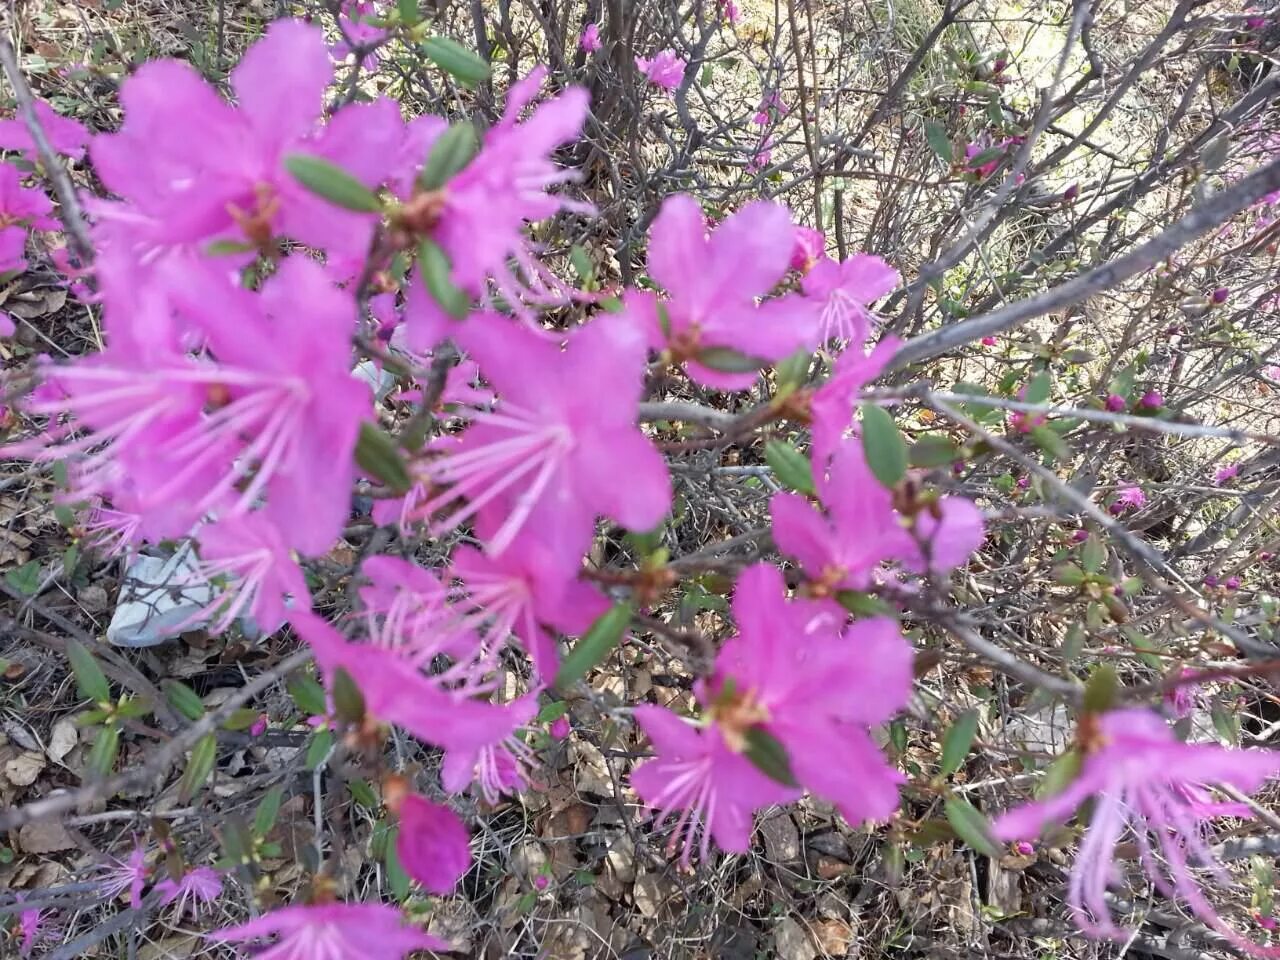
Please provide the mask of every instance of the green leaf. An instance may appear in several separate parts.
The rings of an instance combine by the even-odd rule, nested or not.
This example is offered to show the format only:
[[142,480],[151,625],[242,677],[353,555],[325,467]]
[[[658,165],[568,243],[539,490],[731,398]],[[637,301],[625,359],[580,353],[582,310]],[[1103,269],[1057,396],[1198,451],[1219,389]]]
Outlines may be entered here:
[[627,602],[618,602],[597,619],[564,659],[556,675],[555,686],[563,691],[583,677],[586,673],[605,659],[620,642],[630,622],[633,610]]
[[483,58],[450,38],[437,36],[423,41],[421,45],[422,52],[437,66],[466,86],[474,86],[486,80],[490,74],[490,66]]
[[759,726],[752,726],[745,734],[746,747],[742,754],[764,774],[776,782],[793,787],[798,786],[786,749],[782,743],[769,733]]
[[1031,438],[1042,451],[1059,461],[1064,461],[1070,458],[1071,454],[1070,447],[1057,432],[1044,425],[1032,427],[1029,434]]
[[862,405],[862,443],[869,468],[882,485],[892,489],[902,480],[906,472],[908,461],[906,444],[890,414],[879,406],[867,403]]
[[308,674],[299,672],[292,675],[287,682],[286,687],[290,696],[300,712],[307,716],[324,716],[327,712],[327,702],[324,690],[318,681]]
[[384,861],[387,872],[388,881],[392,892],[397,901],[403,901],[407,898],[411,888],[411,879],[403,867],[399,858],[397,848],[398,826],[389,828],[386,843],[385,857]]
[[64,572],[70,577],[75,573],[79,560],[79,551],[77,546],[73,544],[67,547],[64,553],[62,563]]
[[1047,769],[1035,792],[1036,799],[1042,799],[1056,795],[1066,788],[1079,774],[1082,764],[1082,756],[1078,750],[1072,749],[1056,758]]
[[194,721],[204,715],[205,707],[199,695],[187,685],[178,680],[166,680],[161,684],[167,700],[177,711],[188,719]]
[[333,673],[331,679],[331,688],[335,713],[340,720],[352,725],[359,725],[364,719],[366,710],[364,697],[354,679],[344,668],[338,668]]
[[811,351],[802,348],[788,357],[777,363],[775,367],[775,375],[779,388],[795,388],[800,386],[807,376],[813,357]]
[[1120,681],[1115,669],[1109,663],[1098,667],[1091,675],[1086,683],[1083,700],[1084,710],[1088,713],[1098,714],[1109,710],[1116,704],[1120,687]]
[[418,186],[425,191],[438,190],[468,165],[478,151],[479,144],[475,128],[470,122],[462,121],[451,124],[433,144],[427,159],[417,179]]
[[946,129],[941,122],[934,120],[926,120],[924,124],[924,130],[927,142],[936,155],[946,164],[951,164],[954,156],[954,149]]
[[378,806],[377,797],[369,783],[365,780],[357,778],[347,782],[347,788],[356,802],[367,809],[375,810]]
[[535,718],[535,722],[540,723],[552,723],[564,716],[568,713],[569,707],[568,701],[564,700],[559,700],[544,705],[539,711]]
[[412,26],[417,23],[420,18],[418,0],[397,0],[397,10],[400,21],[407,26]]
[[712,346],[700,348],[695,358],[697,362],[713,370],[730,373],[744,373],[755,372],[766,366],[767,362],[729,348]]
[[764,453],[765,459],[780,484],[787,488],[811,496],[816,496],[816,488],[811,465],[807,457],[792,445],[783,441],[771,440],[766,443]]
[[113,768],[118,755],[120,728],[114,724],[102,727],[95,740],[88,759],[87,768],[93,777],[98,778],[105,777]]
[[852,614],[859,617],[887,617],[892,618],[896,615],[892,606],[880,598],[862,591],[850,590],[840,590],[835,595],[835,599]]
[[944,436],[927,435],[914,442],[909,448],[908,459],[910,465],[921,468],[934,468],[948,465],[955,461],[959,455],[959,450],[953,442]]
[[976,735],[979,717],[977,710],[968,710],[958,716],[945,735],[943,741],[939,775],[945,777],[950,776],[958,770],[968,754]]
[[308,190],[336,205],[352,211],[367,213],[379,213],[382,208],[381,202],[375,194],[343,169],[317,156],[295,153],[285,157],[284,164],[289,173]]
[[584,247],[579,244],[573,244],[570,249],[570,261],[573,268],[580,281],[584,283],[590,283],[594,276],[594,266]]
[[1081,563],[1086,573],[1099,573],[1107,559],[1107,548],[1098,534],[1093,534],[1085,541],[1081,553]]
[[248,708],[238,708],[222,724],[222,728],[229,731],[240,731],[250,728],[260,717],[259,712]]
[[412,488],[413,484],[408,468],[393,439],[371,421],[362,421],[355,451],[356,462],[367,475],[383,484],[393,493],[404,494]]
[[33,596],[37,594],[40,588],[41,578],[41,568],[38,560],[30,560],[22,565],[5,573],[6,582],[25,596]]
[[1046,371],[1042,371],[1034,376],[1027,385],[1021,399],[1026,403],[1033,404],[1042,404],[1047,402],[1051,396],[1052,382],[1051,375]]
[[78,641],[68,639],[67,644],[67,652],[77,684],[81,696],[96,703],[107,703],[111,698],[109,683],[93,655]]
[[965,799],[957,796],[948,796],[944,802],[944,812],[958,838],[975,851],[994,859],[999,859],[1004,853],[992,837],[990,823],[980,811]]
[[451,278],[451,264],[443,248],[429,238],[425,238],[419,243],[418,256],[419,272],[428,291],[442,309],[455,320],[465,319],[470,309],[470,299],[467,294],[455,285]]
[[332,732],[328,730],[320,730],[312,737],[307,749],[304,762],[305,768],[310,771],[315,769],[326,760],[334,743],[334,738]]
[[194,746],[180,782],[179,793],[179,802],[188,803],[205,783],[213,769],[217,754],[217,739],[215,734],[211,733],[202,737]]
[[256,809],[253,824],[253,834],[259,838],[265,837],[271,830],[276,822],[283,797],[283,787],[278,785],[271,788],[263,798]]

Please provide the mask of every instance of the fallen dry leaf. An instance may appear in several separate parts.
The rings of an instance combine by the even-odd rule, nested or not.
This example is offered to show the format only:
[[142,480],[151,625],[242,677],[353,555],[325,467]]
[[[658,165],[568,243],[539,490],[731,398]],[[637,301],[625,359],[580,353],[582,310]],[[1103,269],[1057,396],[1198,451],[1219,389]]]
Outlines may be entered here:
[[62,824],[55,820],[45,820],[25,824],[20,829],[18,835],[18,847],[25,852],[38,854],[57,852],[74,847],[74,842]]
[[3,770],[5,778],[12,784],[16,786],[28,786],[34,782],[47,764],[43,755],[34,751],[28,751],[21,754],[5,763]]
[[45,752],[49,759],[56,763],[60,763],[63,759],[78,742],[79,738],[78,728],[74,721],[69,718],[63,718],[54,724]]

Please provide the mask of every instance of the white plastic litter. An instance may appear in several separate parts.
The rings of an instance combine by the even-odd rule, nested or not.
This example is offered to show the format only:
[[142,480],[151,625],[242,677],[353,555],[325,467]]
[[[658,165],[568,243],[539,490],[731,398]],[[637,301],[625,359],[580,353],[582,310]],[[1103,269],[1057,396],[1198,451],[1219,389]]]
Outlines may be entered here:
[[188,542],[170,557],[137,556],[128,566],[116,607],[106,633],[107,639],[112,644],[131,647],[144,647],[160,644],[203,622],[202,611],[214,612],[210,607],[218,593],[213,586],[200,576],[191,546]]
[[352,372],[357,377],[367,383],[374,393],[377,400],[382,400],[389,394],[396,384],[396,377],[384,369],[380,369],[372,360],[365,359],[356,364]]

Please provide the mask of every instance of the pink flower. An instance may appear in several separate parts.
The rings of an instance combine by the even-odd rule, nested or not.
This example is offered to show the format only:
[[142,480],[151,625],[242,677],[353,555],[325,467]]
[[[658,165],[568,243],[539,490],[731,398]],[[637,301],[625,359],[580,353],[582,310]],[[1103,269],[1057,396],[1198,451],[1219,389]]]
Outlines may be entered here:
[[1215,472],[1214,481],[1215,485],[1222,485],[1233,479],[1238,475],[1240,466],[1237,462],[1233,464],[1220,468]]
[[993,336],[987,336],[980,339],[983,346],[996,346],[998,342],[997,338]]
[[912,648],[888,619],[863,620],[845,628],[845,615],[829,604],[798,600],[788,602],[781,572],[771,565],[757,564],[743,572],[734,591],[733,612],[739,631],[722,646],[711,680],[698,683],[694,690],[708,715],[701,733],[660,708],[640,707],[635,713],[658,749],[658,758],[633,770],[632,782],[641,798],[662,817],[681,809],[671,843],[683,836],[683,861],[689,860],[697,829],[702,828],[701,852],[705,858],[711,837],[728,850],[746,850],[753,810],[796,798],[796,788],[763,776],[746,754],[762,735],[782,746],[794,782],[833,802],[850,823],[886,818],[897,808],[900,774],[888,766],[867,729],[888,719],[907,701],[912,683]]
[[841,262],[824,256],[809,272],[801,283],[804,294],[821,305],[819,315],[819,345],[834,341],[861,346],[868,337],[873,317],[867,306],[893,289],[900,283],[900,275],[881,258],[866,254],[857,254]]
[[278,938],[272,946],[255,954],[257,960],[402,960],[415,950],[449,950],[449,944],[406,924],[400,910],[390,905],[370,903],[343,904],[333,903],[280,908],[241,925],[221,930],[207,936],[216,941],[242,942],[265,939],[274,935]]
[[571,725],[567,716],[561,716],[551,723],[548,731],[551,736],[556,739],[564,739],[571,733]]
[[816,308],[807,298],[792,295],[758,304],[786,275],[795,249],[795,230],[786,207],[766,201],[752,202],[728,217],[708,236],[700,204],[688,195],[674,195],[665,201],[651,228],[648,255],[648,271],[666,290],[669,298],[659,304],[646,293],[628,294],[628,310],[644,328],[653,349],[667,348],[695,381],[707,386],[733,390],[749,388],[757,379],[757,372],[719,369],[708,356],[726,350],[765,362],[783,359],[816,336]]
[[1110,412],[1122,412],[1127,406],[1127,402],[1124,397],[1114,393],[1108,395],[1105,400],[1105,409]]
[[795,244],[793,248],[792,257],[789,265],[791,269],[804,273],[811,269],[825,253],[825,236],[821,231],[805,226],[795,226]]
[[282,234],[340,257],[364,258],[377,218],[336,206],[303,188],[284,168],[285,157],[297,153],[317,156],[337,165],[369,188],[379,185],[391,171],[404,130],[397,105],[388,99],[345,107],[322,126],[325,90],[334,72],[320,27],[288,19],[272,22],[263,38],[247,51],[230,77],[239,105],[233,108],[187,64],[172,59],[148,62],[124,82],[121,94],[126,119],[119,133],[95,137],[90,151],[96,171],[108,188],[125,202],[94,202],[95,216],[116,226],[117,240],[145,250],[228,239],[263,245]]
[[605,314],[569,334],[563,351],[555,338],[488,313],[473,316],[460,330],[457,338],[496,389],[499,399],[492,411],[477,411],[457,446],[426,464],[432,481],[448,488],[420,507],[424,514],[456,504],[434,529],[448,530],[483,510],[487,519],[486,551],[499,557],[524,529],[544,546],[546,558],[569,577],[592,542],[595,518],[601,513],[630,530],[649,530],[661,520],[671,500],[670,482],[661,456],[635,423],[645,361],[644,345],[624,318]]
[[177,902],[177,915],[182,916],[189,910],[194,914],[198,911],[200,905],[211,903],[222,894],[222,881],[218,872],[209,867],[201,866],[185,872],[179,881],[174,881],[171,877],[167,876],[156,884],[156,891],[160,896],[161,906]]
[[1199,685],[1188,681],[1188,679],[1197,675],[1196,671],[1187,667],[1182,667],[1179,671],[1178,676],[1179,682],[1164,693],[1164,702],[1172,716],[1176,719],[1182,719],[1189,716],[1200,702]]
[[206,581],[213,582],[217,578],[227,578],[228,584],[223,594],[216,602],[217,618],[208,628],[215,635],[224,631],[239,617],[249,615],[264,634],[274,633],[285,622],[289,607],[306,608],[310,606],[310,594],[302,571],[292,557],[277,528],[261,512],[215,522],[201,528],[197,535],[200,556],[199,573]]
[[837,358],[828,381],[813,392],[810,401],[810,415],[812,439],[812,460],[816,476],[825,472],[828,460],[840,445],[851,425],[854,409],[862,390],[885,369],[903,343],[896,338],[887,335],[867,355],[860,349],[848,349]]
[[1118,488],[1115,501],[1111,505],[1111,513],[1121,513],[1133,509],[1141,509],[1147,502],[1144,492],[1139,485],[1130,484]]
[[1140,407],[1152,410],[1160,408],[1164,405],[1164,399],[1161,393],[1155,390],[1149,390],[1139,400]]
[[[350,338],[355,318],[351,295],[334,288],[321,267],[303,257],[290,257],[257,294],[241,290],[208,273],[194,273],[173,297],[185,322],[204,337],[215,359],[189,357],[173,347],[172,316],[166,309],[134,318],[143,341],[134,346],[127,337],[112,341],[105,352],[65,365],[46,364],[44,392],[27,402],[32,414],[73,415],[73,420],[51,425],[45,440],[12,447],[9,455],[32,455],[41,461],[73,454],[72,487],[83,497],[127,491],[130,511],[142,515],[144,531],[152,539],[184,535],[208,512],[224,520],[246,514],[265,496],[264,513],[288,546],[310,555],[325,553],[346,523],[355,473],[354,450],[360,423],[372,413],[369,388],[350,374]],[[72,440],[75,427],[88,431]]]
[[750,174],[759,172],[769,165],[771,158],[773,141],[771,137],[765,137],[758,144],[751,158],[746,165],[745,171]]
[[356,52],[356,48],[374,47],[362,53],[359,64],[362,69],[375,70],[381,62],[375,46],[388,35],[386,30],[371,21],[378,16],[376,8],[370,0],[363,0],[350,5],[350,10],[339,15],[338,20],[344,35],[329,48],[331,56],[338,61],[343,61]]
[[671,49],[665,49],[656,54],[652,59],[635,56],[635,66],[653,84],[669,91],[677,89],[683,80],[687,62]]
[[[76,121],[59,115],[43,100],[35,100],[34,109],[41,128],[54,151],[78,159],[82,157],[90,138],[88,128]],[[11,119],[0,120],[0,150],[18,151],[27,154],[27,159],[33,162],[39,160],[34,141],[22,116],[17,116]]]
[[717,6],[721,11],[726,21],[731,25],[736,24],[740,18],[740,11],[734,0],[717,0]]
[[451,558],[451,572],[463,586],[454,603],[470,611],[463,622],[485,626],[488,639],[503,643],[509,635],[517,638],[532,660],[538,677],[547,684],[553,681],[558,665],[555,636],[548,626],[562,634],[581,635],[609,607],[606,598],[589,585],[563,572],[563,565],[548,560],[546,547],[533,537],[521,536],[502,555],[494,557],[466,544],[455,548]]
[[[549,305],[566,304],[574,294],[538,261],[524,231],[527,223],[544,220],[563,210],[586,214],[595,213],[591,206],[548,191],[552,187],[577,178],[576,171],[564,169],[552,159],[554,152],[577,137],[588,111],[589,96],[582,87],[569,87],[519,118],[539,93],[548,72],[541,65],[510,89],[503,118],[486,132],[481,150],[474,159],[438,191],[418,191],[408,198],[401,216],[409,227],[439,244],[449,258],[451,282],[472,297],[489,303],[488,286],[491,281],[508,306],[520,313],[526,301]],[[405,311],[410,347],[420,351],[429,350],[460,326],[444,312],[419,281],[408,286]],[[409,127],[414,172],[444,127],[437,118],[424,117]]]
[[470,867],[469,834],[461,819],[448,807],[433,803],[416,794],[410,794],[402,799],[398,812],[400,822],[396,840],[396,852],[406,873],[430,891],[443,896],[452,892],[457,883]]
[[1129,709],[1109,712],[1097,719],[1097,736],[1087,746],[1081,774],[1057,796],[1015,808],[996,820],[993,832],[1003,840],[1035,836],[1045,824],[1066,818],[1091,796],[1095,805],[1068,884],[1068,903],[1073,920],[1088,936],[1122,938],[1126,934],[1114,924],[1105,901],[1105,891],[1115,875],[1116,848],[1128,832],[1137,846],[1139,860],[1152,883],[1166,896],[1181,901],[1203,922],[1245,951],[1260,955],[1265,951],[1227,925],[1204,895],[1191,867],[1203,868],[1226,887],[1233,883],[1213,853],[1205,822],[1218,816],[1249,817],[1252,811],[1242,803],[1214,801],[1206,786],[1228,785],[1245,792],[1253,791],[1280,769],[1280,751],[1242,750],[1179,742],[1164,721],[1150,710]]
[[832,457],[829,476],[817,479],[825,516],[797,493],[775,493],[770,504],[774,542],[782,552],[798,560],[809,579],[824,593],[835,590],[866,590],[881,571],[884,563],[896,560],[909,570],[945,572],[966,562],[982,543],[984,532],[981,514],[968,499],[945,496],[920,509],[912,516],[903,516],[894,510],[893,495],[870,473],[859,441],[845,441]]
[[[0,337],[12,337],[16,332],[16,328],[12,316],[6,312],[0,311]],[[0,265],[2,265],[2,258],[0,258]]]
[[593,22],[586,25],[580,37],[579,45],[583,51],[589,54],[597,52],[603,47],[599,35],[599,28],[597,24]]
[[115,899],[127,891],[129,895],[129,904],[132,909],[136,909],[141,905],[143,888],[145,887],[150,871],[146,864],[146,849],[139,843],[130,853],[127,859],[123,861],[113,858],[106,864],[98,868],[99,891],[104,899]]
[[[18,914],[17,933],[19,938],[18,955],[23,958],[29,957],[36,946],[57,938],[58,932],[49,922],[54,915],[54,910],[33,909],[21,910]],[[22,897],[18,896],[17,902],[22,903]]]
[[794,800],[800,793],[769,778],[738,751],[729,747],[717,726],[695,727],[661,706],[641,705],[634,709],[635,718],[654,746],[656,757],[633,768],[629,780],[641,799],[654,810],[654,821],[660,823],[675,816],[668,851],[681,850],[681,862],[687,866],[696,846],[702,860],[706,860],[712,839],[721,849],[744,854],[749,848],[754,810]]

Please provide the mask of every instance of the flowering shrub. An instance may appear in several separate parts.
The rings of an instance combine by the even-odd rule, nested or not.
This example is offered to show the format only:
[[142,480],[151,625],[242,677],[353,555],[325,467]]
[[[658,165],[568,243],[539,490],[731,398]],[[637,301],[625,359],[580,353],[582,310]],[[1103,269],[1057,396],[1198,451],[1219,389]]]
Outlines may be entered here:
[[[227,820],[216,867],[156,822],[125,858],[101,865],[92,883],[103,898],[198,918],[231,894],[259,897],[262,914],[210,934],[211,943],[257,944],[264,959],[395,957],[458,946],[421,926],[404,890],[450,896],[474,868],[470,825],[513,795],[538,792],[547,751],[582,708],[625,730],[637,753],[614,789],[644,807],[643,827],[682,868],[705,871],[721,853],[747,854],[758,813],[794,803],[827,804],[846,826],[889,832],[889,850],[932,829],[988,857],[1034,856],[1036,835],[1095,801],[1065,892],[1073,921],[1088,936],[1125,938],[1107,895],[1127,836],[1150,883],[1234,947],[1264,955],[1278,948],[1223,915],[1197,871],[1225,890],[1235,882],[1209,836],[1221,818],[1252,819],[1258,792],[1280,765],[1271,752],[1183,740],[1202,700],[1172,692],[1251,667],[1192,669],[1129,627],[1131,598],[1145,590],[1236,643],[1230,621],[1180,594],[1190,584],[1128,527],[1154,514],[1162,499],[1123,473],[1097,492],[1065,475],[1071,430],[1169,432],[1195,427],[1175,398],[1178,386],[1132,364],[1085,383],[1090,354],[1040,336],[1008,344],[994,336],[1094,293],[1081,271],[1075,298],[1015,316],[958,289],[954,269],[969,250],[920,266],[892,248],[850,252],[841,220],[834,249],[799,201],[762,195],[789,123],[817,150],[810,127],[833,102],[770,84],[744,113],[751,193],[719,204],[704,190],[662,190],[636,228],[616,285],[559,230],[599,215],[582,188],[594,82],[609,69],[663,89],[683,114],[702,48],[624,55],[617,23],[580,22],[552,60],[578,53],[580,70],[512,67],[504,93],[483,58],[426,28],[416,4],[336,3],[331,19],[275,19],[229,71],[229,98],[187,62],[153,59],[121,82],[119,130],[94,134],[39,100],[0,125],[0,144],[24,162],[0,168],[0,273],[27,270],[32,238],[61,226],[42,182],[82,155],[101,190],[57,197],[70,242],[83,230],[89,246],[51,259],[101,323],[100,349],[39,357],[7,377],[8,459],[52,470],[58,510],[87,547],[128,564],[149,553],[191,558],[170,588],[202,597],[163,631],[302,644],[270,682],[287,677],[295,726],[305,727],[319,823],[321,772],[341,769],[379,815],[385,868],[404,888],[393,905],[340,882],[340,854],[317,835],[308,894],[286,904],[249,885],[272,850],[284,787],[262,799],[251,826]],[[1047,774],[1047,793],[989,820],[952,778],[977,742],[978,713],[949,706],[936,773],[927,776],[908,748],[902,716],[940,655],[927,630],[957,638],[981,661],[1074,712],[1077,732]],[[1019,519],[1076,517],[1053,551],[1053,589],[1083,603],[1088,628],[1170,672],[1154,685],[1122,684],[1112,667],[1039,666],[985,636],[980,616],[1006,617],[964,570],[1032,562],[993,526],[996,489]],[[121,744],[159,704],[113,690],[115,653],[64,642],[95,738],[81,791],[16,807],[0,824],[33,823],[132,786]],[[1043,118],[1014,127],[999,105],[1010,62],[963,64],[999,119],[968,133],[927,117],[918,137],[965,190],[1019,191],[1041,172],[1029,165]],[[273,722],[243,704],[217,713],[182,683],[165,687],[173,724],[162,749],[184,763],[181,802],[197,799],[216,766],[219,727],[265,737]],[[490,125],[421,113],[358,80],[392,62],[396,42],[422,50],[455,91],[476,86],[497,105]],[[756,482],[762,527],[687,550],[672,530],[702,508],[688,473],[740,470]],[[1280,177],[1274,160],[1219,194],[1215,227],[1235,216],[1256,247],[1270,236],[1256,205],[1273,201]],[[592,678],[654,654],[656,642],[680,665],[673,697],[603,695]],[[993,390],[962,381],[958,366],[1006,351],[1025,353]],[[49,939],[45,913],[16,901],[13,940],[24,957]],[[979,342],[986,348],[943,370],[955,391],[936,391],[912,365]],[[1221,494],[1239,491],[1250,470],[1236,461],[1211,474]],[[975,480],[992,454],[1014,456],[1021,474]],[[756,462],[699,464],[684,455],[732,447]],[[668,618],[672,601],[723,614],[719,630],[691,615]],[[409,737],[438,761],[438,777],[403,759]],[[1198,310],[1231,311],[1236,293],[1217,285]],[[743,14],[727,1],[707,30],[733,31]],[[1152,262],[1125,263],[1124,281],[1169,258],[1168,240]],[[946,315],[926,331],[919,315],[926,298]],[[1077,409],[1053,403],[1067,388],[1090,399]],[[1075,181],[1054,203],[1077,203]],[[942,414],[955,430],[927,429]]]

